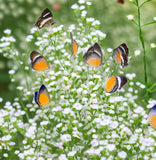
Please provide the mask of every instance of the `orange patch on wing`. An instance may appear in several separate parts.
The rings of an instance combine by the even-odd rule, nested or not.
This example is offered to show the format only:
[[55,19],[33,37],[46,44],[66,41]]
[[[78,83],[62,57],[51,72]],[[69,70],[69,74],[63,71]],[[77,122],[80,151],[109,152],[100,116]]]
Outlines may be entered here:
[[150,125],[154,128],[156,129],[156,116],[151,116],[150,120],[149,121]]
[[110,92],[113,88],[114,87],[116,82],[116,78],[113,76],[111,77],[107,80],[107,81],[105,85],[105,88],[106,92]]
[[40,106],[45,106],[50,103],[50,101],[48,97],[46,97],[48,96],[43,93],[42,92],[39,96],[39,101],[38,99]]
[[51,19],[45,23],[44,24],[42,27],[42,28],[46,25],[51,23]]
[[119,52],[116,56],[117,61],[120,63],[121,63],[121,53]]
[[91,58],[86,62],[91,66],[96,67],[100,65],[100,59]]
[[47,69],[48,68],[47,64],[43,61],[41,61],[39,62],[34,65],[34,69],[38,71],[42,71]]
[[75,56],[77,53],[77,48],[78,48],[75,42],[73,40],[73,52]]

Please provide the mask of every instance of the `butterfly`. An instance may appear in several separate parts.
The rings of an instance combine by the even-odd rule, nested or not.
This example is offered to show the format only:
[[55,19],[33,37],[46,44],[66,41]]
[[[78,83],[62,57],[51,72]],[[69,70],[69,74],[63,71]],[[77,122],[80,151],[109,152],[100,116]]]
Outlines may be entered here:
[[43,71],[49,68],[49,64],[44,56],[39,53],[40,52],[32,51],[30,55],[31,65],[34,70],[39,71]]
[[50,103],[50,99],[48,91],[44,84],[42,84],[42,85],[39,90],[40,91],[36,91],[34,95],[34,99],[36,103],[37,104],[41,107],[48,105]]
[[40,29],[44,27],[45,25],[49,24],[53,25],[55,22],[53,20],[53,16],[51,11],[47,8],[45,9],[44,9],[41,15],[38,19],[36,23],[34,25],[38,27]]
[[149,116],[148,120],[149,118],[149,123],[155,130],[156,128],[156,105],[155,105],[149,110],[148,114]]
[[105,91],[109,93],[114,93],[116,91],[121,89],[128,81],[128,79],[126,77],[119,75],[115,76],[112,76],[108,78],[105,84]]
[[124,4],[124,0],[117,0],[117,4],[118,3]]
[[113,53],[113,57],[118,64],[120,64],[123,68],[125,68],[123,67],[128,65],[128,58],[129,50],[126,44],[124,43],[123,43],[112,51],[115,53]]
[[71,38],[72,50],[72,55],[76,55],[78,50],[78,46],[76,42],[73,38],[73,36],[71,32],[70,34]]
[[85,54],[84,54],[83,58],[86,63],[93,67],[97,67],[101,65],[102,65],[103,54],[102,53],[100,46],[99,47],[98,43],[95,43],[93,46],[89,47],[89,48]]

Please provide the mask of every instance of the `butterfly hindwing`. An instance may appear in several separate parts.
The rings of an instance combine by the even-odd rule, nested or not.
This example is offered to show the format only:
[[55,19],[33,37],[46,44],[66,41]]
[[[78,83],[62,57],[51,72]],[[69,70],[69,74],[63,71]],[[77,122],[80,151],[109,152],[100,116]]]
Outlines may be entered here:
[[44,56],[39,53],[40,52],[32,51],[30,55],[31,65],[34,70],[39,71],[43,71],[49,68],[49,64]]

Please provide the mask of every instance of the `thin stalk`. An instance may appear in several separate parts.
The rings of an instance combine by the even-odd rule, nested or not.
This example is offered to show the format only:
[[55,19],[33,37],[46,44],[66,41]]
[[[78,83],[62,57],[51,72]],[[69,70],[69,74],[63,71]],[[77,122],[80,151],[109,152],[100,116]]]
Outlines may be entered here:
[[146,89],[146,99],[148,102],[149,98],[149,95],[147,82],[148,82],[147,72],[146,57],[146,53],[144,41],[142,33],[141,20],[140,9],[139,5],[138,0],[136,0],[137,10],[138,8],[137,12],[138,10],[138,20],[139,34],[140,41],[143,49],[143,57],[144,71],[144,77]]

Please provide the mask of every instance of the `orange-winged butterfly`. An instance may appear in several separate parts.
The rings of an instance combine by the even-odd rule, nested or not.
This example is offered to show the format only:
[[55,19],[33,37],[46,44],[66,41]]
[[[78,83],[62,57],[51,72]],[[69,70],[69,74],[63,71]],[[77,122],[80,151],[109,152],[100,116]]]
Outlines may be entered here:
[[117,63],[121,65],[123,67],[128,65],[128,58],[129,50],[126,44],[124,43],[123,43],[112,51],[115,53],[113,53],[113,57]]
[[149,110],[148,114],[149,116],[148,121],[149,119],[149,123],[155,130],[156,128],[156,105],[155,105]]
[[108,78],[105,84],[105,91],[109,93],[113,93],[118,90],[119,90],[127,83],[128,79],[126,77],[119,75],[115,76],[112,76]]
[[48,91],[44,84],[42,84],[42,85],[39,90],[40,91],[36,91],[34,95],[34,99],[37,104],[41,107],[48,105],[50,103],[50,99]]
[[93,46],[89,47],[89,48],[85,54],[84,54],[83,58],[86,63],[93,67],[97,67],[101,65],[102,65],[103,54],[102,53],[100,46],[99,47],[98,43],[95,43]]
[[44,56],[39,53],[40,52],[32,51],[30,55],[31,65],[34,70],[39,71],[43,71],[49,68],[49,64]]
[[76,42],[73,38],[73,36],[71,32],[70,34],[71,38],[72,50],[72,55],[76,55],[78,50],[78,46]]
[[38,27],[40,29],[44,27],[45,25],[49,24],[53,25],[55,22],[53,20],[53,16],[51,11],[47,8],[45,9],[44,9],[41,15],[38,19],[36,23],[34,25]]

